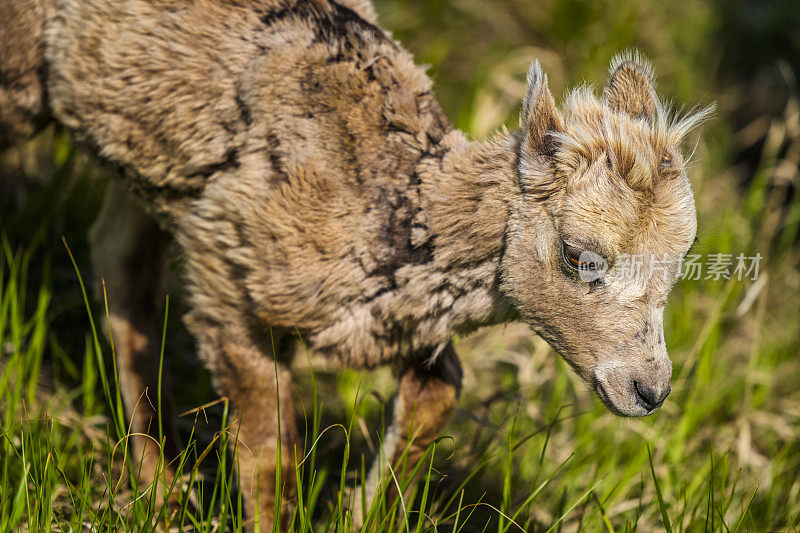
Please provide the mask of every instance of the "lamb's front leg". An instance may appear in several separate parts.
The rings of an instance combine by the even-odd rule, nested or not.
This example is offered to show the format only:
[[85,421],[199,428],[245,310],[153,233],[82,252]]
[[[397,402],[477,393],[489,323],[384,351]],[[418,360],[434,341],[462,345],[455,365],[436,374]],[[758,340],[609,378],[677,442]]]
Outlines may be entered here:
[[[432,442],[440,436],[454,409],[460,390],[462,375],[461,365],[452,344],[447,343],[433,361],[423,359],[410,366],[402,367],[399,376],[398,390],[394,407],[393,420],[385,438],[381,451],[371,469],[365,487],[357,489],[354,499],[354,521],[359,527],[368,513],[376,491],[388,481],[391,501],[397,493],[394,481],[386,477],[392,475],[387,468],[390,464],[397,481],[407,479]],[[409,486],[407,493],[411,492],[416,482],[416,478]]]
[[[246,517],[245,532],[260,532],[286,531],[294,499],[296,478],[295,468],[297,436],[292,380],[289,368],[272,346],[286,345],[279,336],[274,342],[254,343],[249,335],[240,329],[238,324],[218,325],[195,318],[202,313],[187,316],[187,322],[200,339],[201,354],[212,372],[219,392],[229,400],[234,417],[230,429],[230,446],[236,457],[240,492]],[[279,494],[282,503],[276,517],[276,498]]]

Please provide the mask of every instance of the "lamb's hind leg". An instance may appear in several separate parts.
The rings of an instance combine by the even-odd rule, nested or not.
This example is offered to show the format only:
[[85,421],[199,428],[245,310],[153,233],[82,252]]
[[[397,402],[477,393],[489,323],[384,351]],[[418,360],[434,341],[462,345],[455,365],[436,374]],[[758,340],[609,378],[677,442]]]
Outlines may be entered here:
[[[388,484],[388,501],[392,500],[396,495],[394,479],[389,479],[388,465],[392,466],[396,480],[406,480],[433,441],[438,438],[453,412],[460,391],[462,371],[458,357],[452,345],[447,343],[432,364],[426,361],[401,369],[392,423],[386,435],[381,452],[372,467],[365,487],[356,490],[354,506],[354,521],[359,527],[374,498],[376,492],[382,484]],[[416,480],[412,480],[408,487],[408,493],[414,486]]]
[[[104,282],[108,299],[110,334],[114,344],[121,391],[132,434],[140,435],[131,438],[134,471],[142,490],[159,477],[157,498],[161,500],[165,483],[172,484],[172,471],[163,464],[159,465],[160,455],[158,413],[158,374],[161,339],[158,326],[165,256],[170,240],[138,202],[118,181],[111,180],[101,212],[90,233],[91,254],[96,276]],[[162,380],[161,422],[166,442],[165,456],[167,461],[176,457],[177,439],[172,429],[167,380],[163,375]]]

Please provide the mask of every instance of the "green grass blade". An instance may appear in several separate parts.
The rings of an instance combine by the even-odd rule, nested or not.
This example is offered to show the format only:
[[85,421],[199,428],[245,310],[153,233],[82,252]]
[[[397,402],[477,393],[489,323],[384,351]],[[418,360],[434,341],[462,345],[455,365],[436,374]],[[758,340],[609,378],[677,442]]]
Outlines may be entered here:
[[650,467],[656,493],[659,509],[661,515],[662,523],[667,533],[671,533],[672,529],[668,514],[667,508],[663,498],[659,482],[655,472],[651,449],[648,443],[647,449]]

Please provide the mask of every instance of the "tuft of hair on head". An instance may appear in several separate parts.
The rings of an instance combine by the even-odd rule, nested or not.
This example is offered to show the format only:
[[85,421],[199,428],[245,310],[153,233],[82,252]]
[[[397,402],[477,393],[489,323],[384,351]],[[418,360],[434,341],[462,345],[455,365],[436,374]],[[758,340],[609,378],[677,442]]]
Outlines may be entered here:
[[686,111],[676,110],[671,107],[665,107],[663,111],[663,117],[660,122],[665,125],[666,133],[669,142],[676,145],[685,139],[689,133],[713,117],[717,105],[713,103],[705,107],[695,106]]
[[[679,146],[689,133],[713,114],[714,106],[692,108],[686,112],[677,111],[660,100],[656,94],[654,68],[638,51],[630,50],[615,56],[610,65],[610,79],[600,99],[591,86],[584,85],[574,89],[567,95],[563,106],[564,130],[552,134],[559,146],[559,158],[567,168],[577,168],[581,160],[591,160],[605,153],[613,160],[615,169],[624,176],[628,184],[637,189],[648,189],[658,175],[661,155],[666,148]],[[653,150],[641,151],[636,147],[651,146]]]
[[678,148],[690,132],[712,116],[715,106],[691,108],[684,113],[662,102],[656,94],[654,68],[637,50],[629,50],[613,57],[610,66],[610,78],[600,98],[591,85],[582,85],[567,93],[561,112],[556,106],[547,86],[547,78],[536,60],[532,63],[527,75],[528,88],[519,122],[523,132],[520,157],[520,173],[523,186],[548,193],[556,186],[555,181],[539,178],[531,179],[536,173],[534,162],[539,155],[555,155],[559,176],[569,176],[573,179],[589,178],[579,169],[602,156],[608,156],[615,170],[633,190],[650,190],[661,173],[660,166],[666,150]]

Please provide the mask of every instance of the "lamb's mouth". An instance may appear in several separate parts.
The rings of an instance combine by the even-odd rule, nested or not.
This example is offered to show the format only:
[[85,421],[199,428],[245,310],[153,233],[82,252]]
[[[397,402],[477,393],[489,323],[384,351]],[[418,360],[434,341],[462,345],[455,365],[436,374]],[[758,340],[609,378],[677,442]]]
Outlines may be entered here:
[[603,403],[608,410],[613,414],[617,416],[624,417],[631,417],[631,415],[625,413],[618,409],[611,400],[608,395],[602,383],[598,380],[596,380],[594,388],[596,393]]

